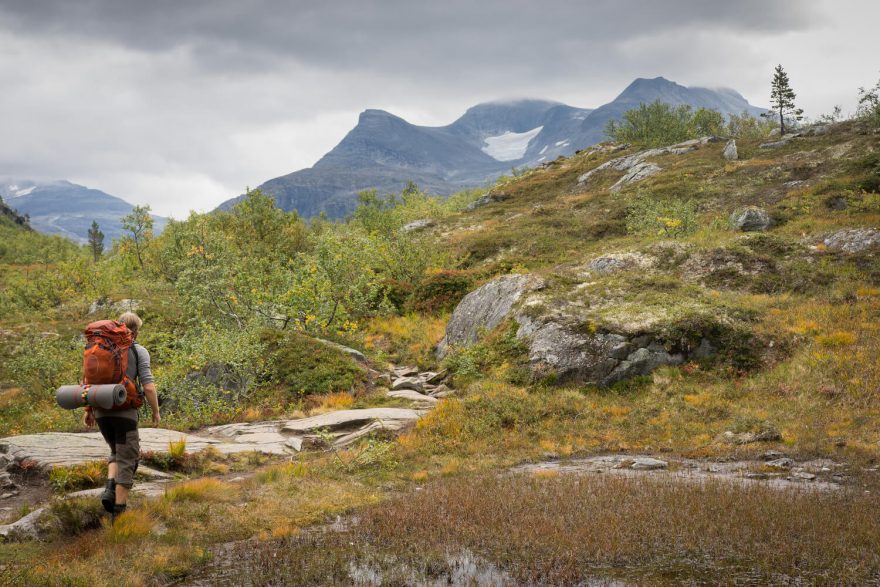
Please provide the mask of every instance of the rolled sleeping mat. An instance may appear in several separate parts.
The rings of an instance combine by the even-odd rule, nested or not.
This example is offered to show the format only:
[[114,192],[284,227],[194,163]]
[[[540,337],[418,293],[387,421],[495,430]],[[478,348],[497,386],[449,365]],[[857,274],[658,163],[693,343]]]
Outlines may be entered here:
[[56,392],[56,401],[60,407],[70,410],[85,406],[98,407],[105,409],[111,409],[115,406],[123,404],[127,400],[126,388],[120,384],[100,384],[98,385],[67,385],[59,387]]

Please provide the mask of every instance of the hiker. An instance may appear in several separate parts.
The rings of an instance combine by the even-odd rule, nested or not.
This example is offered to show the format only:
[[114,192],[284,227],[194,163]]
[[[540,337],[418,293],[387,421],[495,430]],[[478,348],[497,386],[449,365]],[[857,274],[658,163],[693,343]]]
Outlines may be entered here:
[[[108,480],[101,498],[102,504],[107,511],[111,513],[114,521],[118,515],[125,511],[128,497],[138,465],[140,452],[138,428],[138,408],[126,405],[121,409],[106,410],[98,407],[87,407],[83,419],[84,426],[91,427],[97,423],[101,433],[110,448],[111,454],[108,460]],[[128,379],[140,386],[152,412],[152,426],[157,427],[161,420],[156,389],[150,366],[150,356],[148,351],[136,341],[143,320],[134,312],[126,312],[119,317],[119,322],[125,325],[131,332],[133,342],[128,350],[128,361],[126,371]]]

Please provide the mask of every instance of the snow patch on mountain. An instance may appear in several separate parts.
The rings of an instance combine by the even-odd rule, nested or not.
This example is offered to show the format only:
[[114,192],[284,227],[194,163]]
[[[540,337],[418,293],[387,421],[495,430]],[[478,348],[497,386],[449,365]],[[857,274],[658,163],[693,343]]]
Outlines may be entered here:
[[12,184],[7,187],[7,190],[4,190],[8,197],[12,198],[24,196],[30,194],[34,190],[36,186],[32,185],[27,187],[20,187],[16,184]]
[[524,156],[530,142],[543,129],[543,125],[522,133],[515,133],[509,131],[497,136],[485,138],[482,151],[488,155],[499,161],[510,161],[520,159]]

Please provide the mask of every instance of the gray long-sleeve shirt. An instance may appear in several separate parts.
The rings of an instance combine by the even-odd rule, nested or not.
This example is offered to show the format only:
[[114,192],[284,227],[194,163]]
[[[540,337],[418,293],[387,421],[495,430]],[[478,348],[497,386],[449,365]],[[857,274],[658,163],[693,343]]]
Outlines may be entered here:
[[[144,347],[135,342],[129,350],[129,354],[128,367],[126,373],[131,380],[136,381],[142,386],[155,382],[151,371],[150,360],[150,354]],[[119,410],[106,410],[96,407],[92,409],[96,418],[107,417],[118,417],[138,420],[138,410],[134,408]]]

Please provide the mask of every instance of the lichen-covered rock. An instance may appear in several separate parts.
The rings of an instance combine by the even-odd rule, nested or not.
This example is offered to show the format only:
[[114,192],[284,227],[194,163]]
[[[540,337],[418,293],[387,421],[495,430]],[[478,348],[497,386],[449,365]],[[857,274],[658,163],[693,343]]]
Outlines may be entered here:
[[718,140],[718,138],[707,136],[665,147],[648,149],[637,153],[610,160],[583,174],[577,178],[577,183],[581,185],[587,182],[595,173],[605,170],[625,171],[626,173],[611,189],[616,191],[626,186],[656,174],[661,171],[660,167],[653,163],[646,162],[647,159],[668,154],[679,155],[687,153],[705,144]]
[[772,221],[769,215],[764,209],[753,206],[749,206],[733,212],[730,217],[730,224],[735,228],[744,232],[759,231],[765,231],[772,225]]
[[660,172],[661,168],[654,163],[648,162],[640,162],[629,169],[627,173],[610,188],[611,192],[616,192],[633,183],[639,182]]
[[7,541],[13,541],[34,540],[39,538],[40,533],[39,522],[48,509],[46,508],[39,508],[21,518],[17,521],[6,525],[0,525],[0,539]]
[[533,376],[537,378],[553,377],[557,382],[573,381],[606,386],[637,375],[647,375],[659,366],[679,364],[686,360],[682,352],[670,352],[651,336],[628,337],[618,333],[584,332],[551,320],[543,321],[520,315],[516,318],[519,325],[517,337],[528,341],[530,366]]
[[501,193],[489,193],[479,198],[467,205],[464,209],[466,211],[472,211],[490,204],[493,203],[502,201],[508,197],[507,194]]
[[394,380],[391,387],[392,391],[402,390],[407,389],[422,393],[424,389],[424,382],[421,378],[415,377],[402,377]]
[[774,141],[761,144],[758,148],[765,149],[774,149],[782,147],[786,145],[791,141],[791,137],[783,139],[778,141]]
[[727,143],[722,153],[723,158],[728,161],[736,161],[738,158],[738,152],[736,143],[735,139],[730,139]]
[[513,306],[525,292],[540,286],[540,282],[527,275],[505,275],[492,280],[465,296],[456,308],[446,328],[446,335],[438,346],[437,353],[440,358],[444,357],[451,347],[467,346],[476,342],[481,331],[490,330],[502,322],[509,314]]
[[561,382],[572,380],[598,384],[613,371],[619,361],[613,358],[612,354],[625,355],[627,349],[624,337],[577,333],[556,322],[538,322],[526,316],[518,316],[519,327],[517,337],[523,339],[528,339],[530,367],[534,376],[538,378],[550,376]]
[[677,365],[684,362],[684,355],[680,353],[673,354],[666,351],[662,345],[655,344],[645,348],[639,348],[618,364],[610,374],[603,379],[602,385],[609,385],[630,378],[641,375],[647,375],[659,367],[665,365]]
[[637,268],[647,269],[654,265],[655,259],[647,255],[636,253],[611,253],[596,258],[589,262],[587,266],[588,271],[594,272],[602,274]]
[[856,253],[861,252],[872,247],[880,245],[880,231],[873,228],[859,228],[842,230],[832,233],[823,239],[823,245],[829,250],[850,253]]
[[668,463],[662,460],[650,457],[636,457],[633,461],[629,468],[635,470],[656,470],[665,469],[668,467]]
[[819,136],[824,135],[829,133],[830,127],[829,125],[815,125],[808,128],[801,132],[801,136]]

